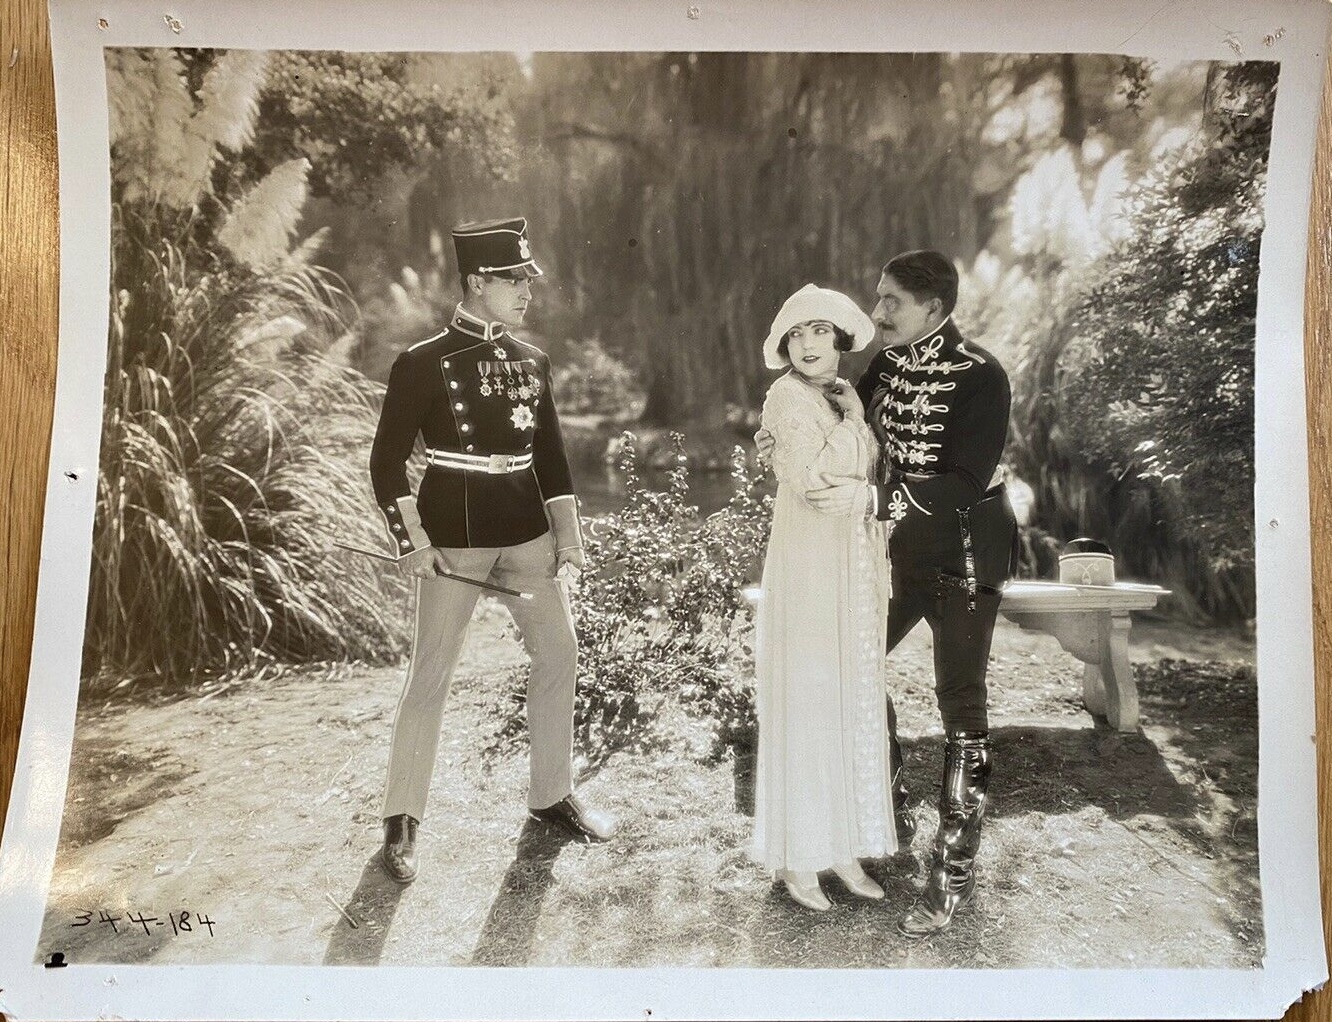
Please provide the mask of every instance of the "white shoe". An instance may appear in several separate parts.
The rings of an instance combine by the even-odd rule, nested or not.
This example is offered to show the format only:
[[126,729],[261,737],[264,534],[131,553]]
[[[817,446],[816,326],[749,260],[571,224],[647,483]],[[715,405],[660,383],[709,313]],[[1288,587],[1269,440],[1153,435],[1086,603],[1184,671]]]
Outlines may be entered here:
[[832,908],[831,903],[821,889],[816,872],[802,873],[783,870],[778,870],[777,879],[783,881],[791,898],[801,905],[814,911],[824,912]]
[[849,864],[833,866],[833,871],[843,883],[850,892],[860,897],[879,901],[885,897],[885,893],[881,886],[866,874],[858,862],[853,861]]

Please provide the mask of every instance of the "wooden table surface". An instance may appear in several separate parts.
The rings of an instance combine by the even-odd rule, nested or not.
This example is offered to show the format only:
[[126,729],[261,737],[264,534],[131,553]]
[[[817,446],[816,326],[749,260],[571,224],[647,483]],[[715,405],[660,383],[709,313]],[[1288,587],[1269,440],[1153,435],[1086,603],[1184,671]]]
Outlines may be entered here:
[[[0,6],[0,272],[0,416],[0,569],[5,577],[0,587],[0,791],[7,806],[17,748],[29,665],[56,366],[58,269],[57,170],[53,79],[44,0],[6,0]],[[1306,308],[1306,349],[1310,435],[1311,510],[1314,522],[1326,522],[1332,514],[1332,268],[1332,94],[1325,90],[1320,120]],[[1332,698],[1328,685],[1332,663],[1332,542],[1326,529],[1316,529],[1313,556],[1319,770],[1320,841],[1323,875],[1328,874],[1332,832]],[[1308,995],[1284,1017],[1291,1022],[1332,1020],[1332,989]],[[1322,896],[1324,916],[1332,915],[1332,885],[1323,883]]]

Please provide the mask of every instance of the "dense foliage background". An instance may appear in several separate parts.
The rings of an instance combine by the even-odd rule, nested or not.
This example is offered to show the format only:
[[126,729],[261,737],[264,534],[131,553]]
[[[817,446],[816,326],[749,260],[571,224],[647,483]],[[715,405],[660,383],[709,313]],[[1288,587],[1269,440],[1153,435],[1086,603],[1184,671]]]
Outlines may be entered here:
[[[731,467],[731,448],[747,441],[768,382],[758,349],[769,319],[787,293],[813,279],[869,301],[882,261],[898,250],[929,245],[953,254],[963,273],[960,326],[1008,366],[1015,393],[1008,466],[1031,493],[1028,570],[1047,573],[1060,543],[1079,534],[1112,542],[1123,572],[1173,587],[1173,611],[1201,620],[1234,621],[1253,617],[1253,344],[1262,208],[1277,68],[1265,62],[1161,65],[1114,56],[1034,55],[669,53],[403,55],[107,50],[113,177],[112,315],[86,667],[100,677],[185,677],[255,662],[397,657],[405,643],[405,587],[370,562],[337,553],[331,541],[380,542],[364,468],[383,378],[396,351],[426,334],[456,298],[448,226],[460,220],[521,212],[530,219],[535,252],[546,271],[530,333],[554,355],[572,450],[595,466],[626,426],[641,436],[643,463],[675,465],[670,431],[681,430],[694,465]],[[630,487],[609,536],[645,507]],[[664,557],[673,531],[655,533]]]

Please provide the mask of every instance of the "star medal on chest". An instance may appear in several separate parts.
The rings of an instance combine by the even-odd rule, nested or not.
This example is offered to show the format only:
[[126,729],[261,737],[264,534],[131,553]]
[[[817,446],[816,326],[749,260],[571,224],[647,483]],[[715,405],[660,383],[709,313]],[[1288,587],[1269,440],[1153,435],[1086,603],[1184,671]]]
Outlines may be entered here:
[[524,404],[519,404],[514,407],[511,414],[511,420],[515,429],[522,431],[535,429],[535,422],[532,410],[530,407]]

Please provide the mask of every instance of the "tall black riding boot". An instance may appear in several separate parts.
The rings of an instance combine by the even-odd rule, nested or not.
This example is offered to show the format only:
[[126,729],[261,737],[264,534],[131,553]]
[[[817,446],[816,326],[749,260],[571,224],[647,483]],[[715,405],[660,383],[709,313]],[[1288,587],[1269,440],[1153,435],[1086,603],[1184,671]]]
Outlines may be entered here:
[[896,833],[899,851],[905,851],[911,845],[917,830],[917,823],[911,806],[910,793],[905,782],[903,756],[897,734],[897,717],[891,695],[886,700],[886,719],[888,728],[890,783]]
[[899,929],[906,937],[921,938],[941,931],[950,925],[957,910],[969,901],[974,891],[974,858],[978,851],[992,765],[991,745],[988,731],[949,731],[946,737],[945,760],[939,808],[940,822],[934,845],[931,866],[925,889],[915,904],[899,922]]

